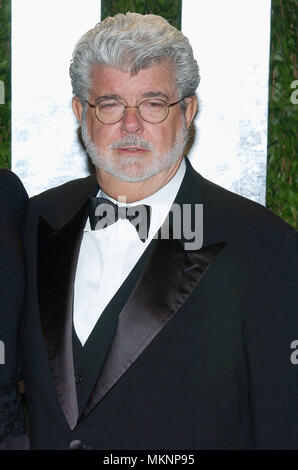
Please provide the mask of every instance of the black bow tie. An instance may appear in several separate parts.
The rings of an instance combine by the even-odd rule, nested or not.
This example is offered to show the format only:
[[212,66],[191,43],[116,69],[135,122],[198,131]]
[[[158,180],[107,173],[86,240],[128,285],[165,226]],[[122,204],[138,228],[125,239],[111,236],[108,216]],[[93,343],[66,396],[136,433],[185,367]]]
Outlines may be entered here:
[[106,198],[96,197],[90,197],[89,211],[90,225],[92,230],[102,229],[114,223],[119,219],[128,219],[136,229],[140,239],[143,243],[147,239],[150,225],[151,207],[147,205],[127,206],[119,206]]

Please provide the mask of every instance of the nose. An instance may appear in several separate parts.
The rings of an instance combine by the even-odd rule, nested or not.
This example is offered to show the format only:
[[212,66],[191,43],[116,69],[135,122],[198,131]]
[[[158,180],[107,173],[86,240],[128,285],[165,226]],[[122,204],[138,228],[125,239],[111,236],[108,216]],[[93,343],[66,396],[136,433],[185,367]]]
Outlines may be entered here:
[[130,133],[139,133],[143,131],[143,121],[139,114],[138,109],[135,107],[126,107],[126,112],[124,116],[121,121],[121,129],[123,132]]

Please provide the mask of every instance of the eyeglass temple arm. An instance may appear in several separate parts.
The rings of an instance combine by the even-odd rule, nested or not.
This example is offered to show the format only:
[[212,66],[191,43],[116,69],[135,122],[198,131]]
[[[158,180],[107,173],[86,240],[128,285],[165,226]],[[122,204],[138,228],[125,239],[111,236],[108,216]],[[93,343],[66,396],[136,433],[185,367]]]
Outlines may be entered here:
[[96,105],[94,104],[89,103],[89,101],[87,100],[85,100],[88,104],[90,107],[95,108],[96,108]]
[[175,105],[184,100],[184,98],[181,98],[181,99],[173,103],[168,104],[168,107],[171,107]]

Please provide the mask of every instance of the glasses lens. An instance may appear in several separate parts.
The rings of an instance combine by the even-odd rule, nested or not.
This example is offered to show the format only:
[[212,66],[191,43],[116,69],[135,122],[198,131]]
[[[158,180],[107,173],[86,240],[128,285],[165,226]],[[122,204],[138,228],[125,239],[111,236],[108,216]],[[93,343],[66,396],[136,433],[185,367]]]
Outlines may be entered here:
[[98,119],[103,122],[107,124],[115,123],[121,119],[125,111],[125,107],[124,104],[117,100],[113,99],[100,100],[102,101],[97,102],[96,107],[96,111]]
[[146,121],[152,123],[156,123],[160,122],[166,118],[168,113],[168,106],[166,102],[162,100],[158,99],[150,99],[142,101],[139,105],[139,112],[142,118]]

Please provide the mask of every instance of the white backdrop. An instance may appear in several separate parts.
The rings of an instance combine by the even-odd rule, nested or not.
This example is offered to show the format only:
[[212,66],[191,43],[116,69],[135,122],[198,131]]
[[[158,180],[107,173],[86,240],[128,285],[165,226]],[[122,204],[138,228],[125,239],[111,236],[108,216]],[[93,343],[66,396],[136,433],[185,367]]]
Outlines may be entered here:
[[87,175],[88,171],[87,159],[77,137],[78,125],[71,108],[72,93],[68,69],[75,44],[82,35],[100,21],[101,5],[99,0],[12,0],[12,169],[19,175],[29,194],[33,195],[69,180]]
[[190,154],[193,165],[203,176],[237,193],[259,202],[265,205],[267,147],[267,122],[270,34],[270,0],[184,0],[182,12],[182,29],[190,41],[201,70],[201,82],[198,89],[198,96],[200,104],[200,112],[196,120],[196,138]]
[[[268,90],[270,19],[270,0],[182,0],[182,29],[191,42],[200,67],[202,79],[198,89],[200,108],[195,124],[196,136],[190,155],[194,167],[204,176],[226,188],[264,204],[265,200]],[[71,90],[68,69],[74,45],[81,35],[100,21],[100,0],[12,0],[12,168],[21,178],[29,194],[33,195],[69,180],[89,174],[86,157],[77,139],[78,126],[71,110]]]

